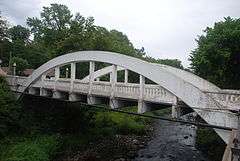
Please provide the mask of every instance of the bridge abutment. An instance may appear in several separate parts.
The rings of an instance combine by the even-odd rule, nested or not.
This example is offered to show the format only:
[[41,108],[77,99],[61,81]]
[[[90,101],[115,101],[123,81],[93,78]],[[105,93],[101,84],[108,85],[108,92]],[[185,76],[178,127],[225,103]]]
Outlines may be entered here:
[[138,113],[142,114],[143,113],[150,111],[151,111],[151,106],[149,104],[142,100],[139,100],[138,103]]
[[110,98],[109,105],[111,109],[116,109],[122,107],[123,107],[123,103],[120,101],[114,98]]
[[138,103],[134,100],[129,100],[118,98],[114,97],[116,98],[110,98],[109,101],[109,105],[111,108],[112,109],[122,108],[127,107],[136,106],[137,104]]
[[176,119],[181,117],[181,108],[178,103],[178,99],[176,96],[173,101],[172,108],[172,118]]
[[53,91],[53,96],[52,97],[56,99],[63,99],[67,100],[68,98],[68,94],[65,92],[57,91]]
[[77,94],[73,93],[69,93],[69,101],[76,101],[80,100]]
[[144,88],[145,84],[145,77],[142,75],[140,75],[139,79],[140,81],[139,86],[139,90],[140,94],[138,102],[138,113],[144,113],[151,110],[150,106],[144,101],[144,94],[145,86]]
[[46,89],[42,88],[40,88],[40,96],[51,97],[53,95],[52,92]]
[[172,105],[172,118],[176,119],[181,117],[181,107],[180,107],[177,105]]
[[92,95],[88,95],[87,98],[87,103],[91,105],[98,104],[105,104],[105,102],[103,98],[97,97]]
[[73,92],[71,93],[69,93],[68,101],[69,100],[70,101],[74,101],[72,102],[76,101],[83,102],[83,103],[87,103],[87,95],[75,93]]

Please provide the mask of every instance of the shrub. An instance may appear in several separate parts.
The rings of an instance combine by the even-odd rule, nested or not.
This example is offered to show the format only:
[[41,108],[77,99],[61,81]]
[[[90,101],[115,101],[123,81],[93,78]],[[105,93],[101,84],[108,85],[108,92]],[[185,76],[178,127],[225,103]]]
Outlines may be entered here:
[[[136,134],[143,134],[145,131],[145,123],[144,118],[140,119],[138,117],[132,116],[125,114],[118,113],[114,112],[98,112],[95,117],[95,123],[97,128],[101,130],[99,132],[106,134],[104,135],[109,134],[117,133],[122,134],[127,134],[131,133]],[[111,130],[110,128],[111,126]]]

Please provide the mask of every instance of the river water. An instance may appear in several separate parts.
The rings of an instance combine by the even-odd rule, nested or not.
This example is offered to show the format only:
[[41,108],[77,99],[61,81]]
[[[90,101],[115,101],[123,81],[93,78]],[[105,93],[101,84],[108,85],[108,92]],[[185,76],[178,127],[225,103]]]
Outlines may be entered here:
[[210,161],[206,158],[205,158],[201,152],[195,148],[196,128],[195,126],[178,123],[171,122],[159,120],[155,120],[157,121],[154,124],[154,133],[151,141],[149,141],[146,147],[140,150],[139,149],[138,156],[133,160],[136,161]]

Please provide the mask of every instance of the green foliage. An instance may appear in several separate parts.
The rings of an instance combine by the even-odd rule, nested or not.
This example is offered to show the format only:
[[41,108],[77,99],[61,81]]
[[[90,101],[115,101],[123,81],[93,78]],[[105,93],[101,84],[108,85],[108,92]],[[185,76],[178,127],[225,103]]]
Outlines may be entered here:
[[1,10],[0,12],[0,58],[3,62],[4,63],[1,65],[6,65],[8,62],[7,63],[8,59],[8,54],[5,53],[9,52],[10,48],[10,43],[7,38],[8,36],[8,23],[1,15]]
[[214,130],[207,128],[198,128],[197,131],[196,146],[203,152],[207,154],[208,157],[209,155],[210,160],[219,161],[223,160],[221,155],[215,155],[218,154],[223,154],[226,146],[223,140],[218,136]]
[[[13,95],[10,90],[4,78],[0,76],[0,115],[0,137],[4,137],[5,136],[11,131],[16,131],[19,125],[18,124],[18,120],[20,112],[19,113],[20,109],[18,105],[17,105]],[[19,128],[18,130],[20,130]]]
[[151,57],[147,56],[146,57],[145,59],[150,62],[161,64],[167,65],[177,68],[184,69],[182,64],[180,60],[176,59],[155,59]]
[[204,35],[199,36],[197,40],[198,46],[195,50],[192,51],[190,58],[191,63],[191,67],[196,74],[224,88],[235,88],[240,89],[240,77],[239,73],[240,69],[240,19],[233,19],[228,17],[223,21],[215,23],[214,27],[212,28],[209,27],[204,30]]
[[40,135],[42,136],[31,137],[33,138],[23,137],[10,138],[2,140],[1,141],[2,145],[5,145],[4,149],[1,149],[0,158],[3,161],[50,161],[55,154],[56,150],[59,148],[60,144],[59,137],[55,135]]
[[15,62],[16,64],[16,73],[17,71],[18,75],[21,75],[21,71],[22,71],[28,67],[29,65],[27,61],[28,60],[26,60],[22,58],[17,57],[13,57],[10,62],[11,66],[12,67]]
[[16,25],[18,26],[14,26],[8,30],[9,34],[9,38],[13,41],[18,41],[16,40],[20,41],[27,42],[29,38],[30,34],[30,32],[27,28],[20,26],[22,25]]
[[99,111],[95,116],[95,127],[99,130],[96,130],[104,135],[108,134],[110,135],[114,133],[123,134],[135,134],[140,135],[145,133],[146,131],[146,123],[144,118],[140,118],[135,116],[131,116],[124,114],[113,112],[107,112]]

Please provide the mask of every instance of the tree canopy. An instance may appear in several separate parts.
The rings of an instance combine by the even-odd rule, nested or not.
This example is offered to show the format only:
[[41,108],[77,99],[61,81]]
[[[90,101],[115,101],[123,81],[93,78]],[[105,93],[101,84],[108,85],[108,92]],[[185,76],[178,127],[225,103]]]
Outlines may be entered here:
[[196,74],[210,81],[223,88],[235,88],[240,89],[240,73],[239,75],[240,67],[240,19],[234,19],[227,17],[223,21],[215,23],[214,27],[208,27],[204,30],[204,34],[198,37],[197,41],[198,47],[191,52],[190,59],[191,63],[191,67]]
[[160,63],[182,68],[181,61],[174,59],[175,60],[169,59],[156,59],[148,57],[143,47],[140,49],[136,49],[125,33],[115,30],[109,30],[104,27],[97,26],[93,17],[83,17],[80,13],[72,14],[67,6],[59,4],[51,4],[49,7],[43,7],[39,18],[35,17],[27,18],[27,28],[19,25],[8,28],[7,21],[0,17],[0,39],[1,43],[0,48],[0,55],[3,62],[3,66],[6,66],[14,60],[18,61],[20,66],[19,70],[29,67],[30,68],[36,68],[47,61],[57,56],[75,51],[88,50],[94,50],[111,51],[135,57],[151,62]]

